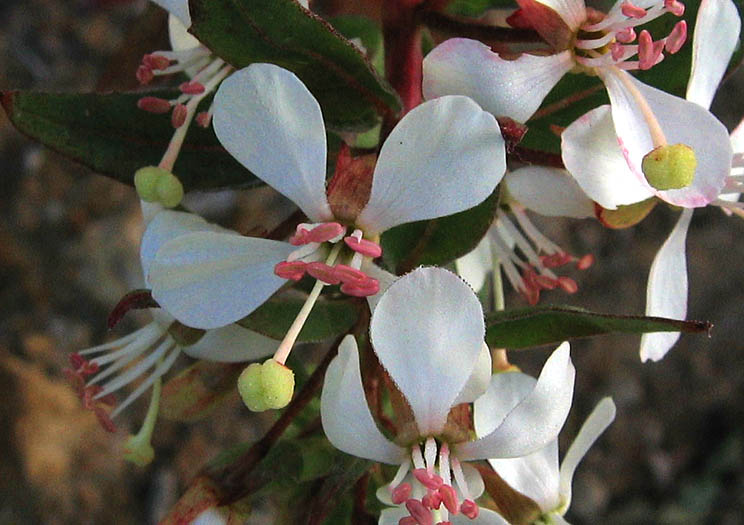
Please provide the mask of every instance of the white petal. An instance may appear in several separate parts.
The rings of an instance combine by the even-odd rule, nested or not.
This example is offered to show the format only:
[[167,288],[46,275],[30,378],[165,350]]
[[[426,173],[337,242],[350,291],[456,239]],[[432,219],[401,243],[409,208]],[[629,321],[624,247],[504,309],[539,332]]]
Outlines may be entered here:
[[585,114],[568,126],[561,135],[562,147],[562,156],[565,166],[588,197],[607,209],[615,209],[619,206],[636,203],[654,196],[654,190],[649,186],[644,177],[631,171],[618,144],[610,108],[606,105],[594,109]]
[[243,165],[268,184],[297,204],[312,222],[328,221],[332,216],[325,193],[326,153],[326,135],[320,105],[294,73],[274,65],[260,63],[251,65],[232,74],[220,86],[214,100],[214,130],[222,145]]
[[579,463],[593,444],[605,430],[614,420],[617,408],[611,398],[607,397],[599,402],[582,426],[566,454],[560,466],[560,489],[561,503],[566,510],[570,505],[573,475]]
[[543,512],[548,512],[558,507],[560,503],[559,485],[558,442],[556,438],[538,451],[523,457],[502,459],[489,459],[490,464],[503,480],[507,482],[513,489],[534,500]]
[[533,391],[537,382],[535,378],[520,372],[504,372],[492,375],[487,391],[474,403],[474,422],[475,432],[478,437],[483,437],[493,432],[509,413]]
[[383,509],[380,514],[378,525],[398,525],[400,520],[403,518],[410,516],[410,515],[406,508],[402,505],[396,507]]
[[578,218],[594,217],[594,203],[584,192],[567,171],[554,168],[535,166],[527,166],[506,174],[504,181],[511,197],[515,199],[527,208],[541,215]]
[[[692,217],[692,210],[686,209],[682,213],[673,230],[655,257],[650,270],[647,289],[646,306],[646,315],[672,318],[677,319],[685,319],[687,311],[688,281],[685,248],[687,231]],[[640,355],[643,362],[649,359],[655,361],[661,360],[676,342],[680,336],[680,332],[660,332],[658,333],[644,334],[641,339]]]
[[178,18],[181,22],[187,28],[191,26],[191,20],[188,5],[188,0],[153,0],[153,2],[169,12],[172,15]]
[[492,366],[491,353],[488,345],[484,342],[479,353],[477,362],[467,382],[453,403],[455,405],[463,403],[471,403],[483,395],[488,388],[490,383]]
[[158,251],[150,267],[147,278],[153,297],[161,306],[182,323],[197,328],[211,329],[227,325],[247,315],[260,305],[287,281],[273,274],[274,266],[286,258],[294,248],[290,244],[272,240],[244,237],[228,233],[198,232],[180,236],[164,244]]
[[217,508],[209,508],[197,516],[192,523],[192,525],[228,525],[229,521]]
[[534,0],[554,10],[573,31],[577,30],[583,22],[585,22],[587,16],[585,4],[583,0]]
[[188,355],[194,358],[222,362],[232,362],[253,361],[265,356],[272,355],[277,349],[279,342],[235,324],[231,324],[220,328],[207,331],[203,337],[195,344],[183,347],[183,351]]
[[485,283],[488,273],[493,270],[493,260],[491,246],[491,242],[487,234],[478,244],[474,250],[455,261],[455,265],[457,272],[474,290],[479,291]]
[[370,322],[370,333],[373,346],[381,363],[411,405],[421,436],[436,435],[443,429],[450,409],[472,373],[482,347],[485,328],[481,305],[471,289],[455,274],[441,268],[419,268],[396,281],[381,298]]
[[457,446],[455,451],[460,459],[468,460],[492,458],[517,457],[535,452],[556,438],[569,412],[572,400],[575,371],[570,359],[570,349],[568,343],[563,343],[553,353],[546,362],[533,391],[509,413],[500,425],[491,433],[475,441],[463,443]]
[[[730,136],[730,140],[733,152],[740,156],[744,156],[744,120],[742,120],[732,132]],[[738,201],[742,193],[738,192],[736,193],[729,193],[720,195],[719,199],[732,202]],[[741,166],[732,170],[732,175],[740,174],[739,175],[744,174],[744,170]],[[741,164],[742,160],[739,160],[739,164]]]
[[[149,222],[141,240],[140,249],[140,258],[143,271],[147,277],[149,267],[157,252],[163,244],[181,235],[197,232],[208,231],[230,233],[230,231],[208,222],[198,215],[192,213],[164,210],[157,213]],[[236,232],[231,232],[236,235]]]
[[694,102],[707,109],[709,108],[719,84],[725,72],[732,55],[739,41],[741,23],[737,9],[732,0],[702,0],[698,13],[693,38],[692,69],[686,96],[687,100]]
[[469,98],[460,96],[450,96],[423,103],[409,112],[392,131],[383,145],[374,172],[370,198],[356,223],[368,233],[379,233],[399,224],[448,215],[471,208],[486,199],[500,181],[505,171],[505,149],[499,126],[494,117],[483,110]]
[[612,116],[619,143],[630,168],[639,177],[643,177],[641,163],[644,156],[655,148],[636,98],[631,94],[636,90],[645,98],[664,132],[668,144],[684,144],[694,149],[697,165],[693,182],[688,188],[655,192],[658,197],[674,205],[685,207],[701,207],[716,199],[721,191],[729,174],[732,152],[726,128],[710,112],[696,104],[643,84],[624,71],[609,72],[600,70],[600,75],[607,88],[612,108]]
[[170,14],[168,19],[169,39],[171,44],[171,48],[175,51],[179,51],[183,50],[192,49],[201,45],[199,41],[192,35],[188,32],[187,28],[179,18],[173,14]]
[[509,525],[509,522],[496,512],[485,508],[479,508],[479,514],[476,518],[471,520],[460,513],[456,515],[450,515],[448,519],[454,525]]
[[485,110],[497,117],[509,117],[520,122],[526,122],[540,106],[543,100],[564,74],[571,70],[574,64],[569,51],[547,56],[538,56],[523,54],[514,60],[504,60],[488,46],[478,41],[462,38],[452,38],[440,44],[425,57],[423,63],[423,94],[426,99],[432,99],[446,95],[464,95],[472,98]]
[[333,359],[326,373],[321,398],[321,416],[324,432],[331,443],[338,449],[351,455],[389,464],[399,464],[406,455],[405,450],[386,439],[376,425],[369,410],[362,385],[357,345],[353,336],[347,335],[339,347],[338,355]]
[[398,277],[376,265],[375,263],[369,262],[368,263],[366,257],[361,270],[369,276],[378,280],[380,286],[377,294],[366,297],[370,308],[370,312],[374,312],[381,297]]

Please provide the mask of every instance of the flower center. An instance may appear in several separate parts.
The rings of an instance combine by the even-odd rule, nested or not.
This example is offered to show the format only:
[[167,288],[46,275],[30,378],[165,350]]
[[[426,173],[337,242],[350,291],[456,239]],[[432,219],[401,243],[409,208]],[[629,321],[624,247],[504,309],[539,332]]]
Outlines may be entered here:
[[[363,238],[363,232],[356,228],[351,235],[345,236],[347,229],[337,222],[315,224],[299,224],[294,235],[288,241],[299,248],[290,254],[286,260],[277,264],[274,271],[277,276],[298,282],[306,273],[327,285],[341,285],[340,289],[345,294],[358,297],[364,297],[376,294],[379,290],[379,282],[365,273],[360,269],[365,257],[373,259],[381,256],[382,250],[378,243]],[[341,241],[345,243],[337,248],[341,251],[332,263],[325,259],[325,254]]]
[[626,0],[614,8],[599,22],[586,21],[580,28],[574,41],[574,55],[577,63],[589,69],[611,66],[627,70],[647,70],[664,59],[664,51],[674,55],[681,48],[687,38],[687,28],[685,20],[678,22],[667,36],[655,41],[646,29],[636,35],[635,27],[645,24],[667,13],[671,13],[679,18],[684,12],[684,5],[677,0],[658,0],[647,8],[636,6],[630,0]]
[[412,446],[410,459],[404,461],[389,486],[392,502],[397,505],[404,504],[409,515],[398,522],[403,525],[433,525],[435,518],[438,524],[446,523],[450,514],[456,515],[461,513],[470,519],[475,519],[479,513],[479,509],[472,496],[461,465],[458,459],[450,454],[448,443],[442,443],[437,451],[437,441],[432,437],[428,437],[423,446],[423,454],[419,443]]

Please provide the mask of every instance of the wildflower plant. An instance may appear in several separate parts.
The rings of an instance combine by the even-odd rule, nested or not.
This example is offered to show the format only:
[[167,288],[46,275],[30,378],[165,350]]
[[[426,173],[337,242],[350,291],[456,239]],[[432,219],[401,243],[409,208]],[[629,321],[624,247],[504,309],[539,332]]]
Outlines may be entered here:
[[[148,52],[132,75],[141,86],[134,92],[67,94],[5,90],[1,102],[11,122],[23,133],[99,172],[134,188],[142,210],[141,262],[144,285],[112,306],[111,327],[132,309],[150,309],[153,321],[129,334],[72,354],[66,372],[84,407],[92,410],[105,429],[116,433],[115,418],[149,390],[151,398],[141,431],[122,439],[125,459],[144,467],[158,454],[151,441],[160,408],[207,416],[205,408],[240,394],[245,410],[234,425],[253,425],[257,412],[278,413],[266,435],[208,462],[163,523],[237,523],[250,518],[252,505],[269,502],[275,523],[487,524],[563,523],[570,518],[573,474],[582,458],[615,418],[615,404],[605,391],[559,463],[558,435],[570,413],[576,376],[569,340],[614,332],[641,335],[641,360],[661,360],[683,333],[707,333],[712,323],[687,320],[685,238],[694,208],[715,205],[727,213],[720,220],[741,220],[743,126],[731,132],[708,110],[723,76],[741,62],[740,9],[730,0],[703,0],[698,6],[675,0],[620,0],[604,13],[578,0],[382,0],[379,15],[351,15],[355,2],[276,0],[166,0],[154,2],[168,11],[171,49]],[[542,233],[531,217],[541,215],[561,224],[582,219],[613,229],[634,227],[659,203],[682,213],[650,268],[646,314],[543,304],[571,293],[580,303],[593,291],[581,279],[608,256],[591,245],[582,252],[564,248]],[[209,221],[190,209],[189,195],[201,190],[257,191],[276,194],[248,211],[258,226],[247,233]],[[213,388],[196,392],[181,372],[184,354],[194,360],[224,362],[227,380],[203,377]],[[518,350],[551,344],[537,379],[520,370]],[[501,272],[520,296],[506,305]],[[197,362],[184,372],[195,378],[209,370]],[[272,223],[279,207],[290,210]]]

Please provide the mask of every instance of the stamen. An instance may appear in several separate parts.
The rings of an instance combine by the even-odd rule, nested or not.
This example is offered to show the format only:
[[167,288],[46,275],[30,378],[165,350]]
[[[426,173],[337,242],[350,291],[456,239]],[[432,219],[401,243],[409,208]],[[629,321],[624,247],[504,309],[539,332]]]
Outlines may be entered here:
[[436,458],[437,448],[436,442],[433,437],[428,437],[425,443],[424,450],[424,456],[426,464],[426,469],[428,474],[433,475]]
[[651,35],[647,30],[643,30],[639,37],[639,42],[638,53],[640,69],[645,70],[649,69],[656,64],[663,48],[663,42],[660,47],[657,42],[653,42]]
[[410,514],[415,520],[418,525],[433,525],[433,519],[430,510],[425,507],[421,501],[414,499],[408,499],[405,504],[406,508]]
[[636,33],[633,27],[626,27],[620,31],[615,34],[617,41],[621,43],[626,44],[633,42],[636,38]]
[[461,513],[466,516],[470,519],[474,519],[478,517],[479,513],[479,508],[477,504],[473,500],[469,499],[465,499],[460,508]]
[[171,116],[171,123],[173,128],[177,129],[185,123],[188,113],[186,106],[182,104],[177,104],[173,109]]
[[182,93],[190,95],[197,95],[205,93],[205,87],[200,83],[192,80],[192,81],[182,83],[179,87],[179,89]]
[[404,482],[395,487],[391,492],[391,501],[397,505],[401,504],[407,500],[411,497],[412,489],[410,483]]
[[167,100],[157,97],[147,96],[138,100],[137,107],[142,110],[152,113],[159,114],[163,114],[169,112],[171,108],[171,103]]
[[677,0],[664,0],[664,8],[673,14],[678,17],[683,15],[685,10],[685,5]]
[[368,280],[360,284],[350,283],[345,283],[340,287],[341,292],[354,297],[368,297],[377,294],[380,289],[379,282],[373,278],[368,278]]
[[647,12],[646,10],[640,7],[633,5],[630,1],[626,0],[621,6],[621,12],[626,16],[637,19],[646,16]]
[[359,239],[353,236],[349,236],[343,239],[346,245],[354,251],[368,257],[375,258],[382,256],[382,249],[378,244],[366,239]]
[[459,504],[456,491],[451,485],[443,485],[438,489],[438,493],[440,497],[442,502],[447,510],[453,514],[458,514],[459,510]]
[[284,261],[277,264],[274,269],[274,273],[281,278],[296,281],[301,280],[306,271],[307,263],[300,261]]
[[443,481],[439,475],[428,472],[427,469],[418,468],[412,471],[412,473],[417,480],[425,487],[431,490],[435,490],[439,489],[442,485]]
[[341,279],[337,276],[336,269],[322,262],[311,262],[306,265],[306,269],[308,274],[328,285],[335,285],[340,283]]
[[674,54],[678,52],[684,44],[687,38],[687,24],[684,20],[677,23],[674,27],[672,31],[665,40],[664,47],[668,53]]
[[142,60],[142,65],[152,70],[164,70],[168,68],[171,64],[171,60],[167,57],[157,54],[146,54]]

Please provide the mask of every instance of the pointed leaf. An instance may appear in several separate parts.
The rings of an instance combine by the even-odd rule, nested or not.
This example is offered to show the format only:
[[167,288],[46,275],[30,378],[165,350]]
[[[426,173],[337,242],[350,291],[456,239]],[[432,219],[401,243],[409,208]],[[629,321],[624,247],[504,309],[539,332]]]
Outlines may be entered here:
[[[329,338],[349,331],[358,318],[358,307],[352,300],[341,300],[339,301],[320,301],[316,303],[296,341],[301,342],[314,342]],[[302,299],[274,299],[268,301],[248,316],[236,323],[273,339],[281,340],[299,312],[304,302]]]
[[640,334],[654,332],[708,333],[713,326],[710,322],[692,321],[684,321],[655,317],[616,315],[591,312],[583,309],[564,306],[543,306],[539,307],[493,312],[487,316],[487,325],[486,340],[490,346],[520,349],[582,337],[588,337],[612,333],[627,333]]
[[273,63],[295,73],[320,102],[327,125],[345,129],[366,129],[375,124],[378,114],[395,113],[401,108],[396,94],[374,71],[373,67],[360,51],[321,18],[302,7],[295,0],[190,0],[192,21],[191,32],[217,55],[238,69],[255,62]]
[[[175,91],[158,91],[131,93],[87,94],[63,94],[20,91],[7,91],[2,93],[2,104],[9,118],[18,130],[35,140],[99,173],[132,186],[135,170],[145,166],[158,164],[174,132],[169,116],[150,114],[137,108],[137,101],[144,96],[156,96],[168,99],[178,96]],[[232,186],[255,186],[262,183],[230,156],[219,143],[212,129],[204,129],[194,125],[189,130],[174,170],[187,191],[198,189],[211,189]]]

